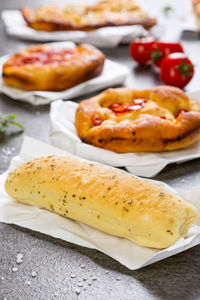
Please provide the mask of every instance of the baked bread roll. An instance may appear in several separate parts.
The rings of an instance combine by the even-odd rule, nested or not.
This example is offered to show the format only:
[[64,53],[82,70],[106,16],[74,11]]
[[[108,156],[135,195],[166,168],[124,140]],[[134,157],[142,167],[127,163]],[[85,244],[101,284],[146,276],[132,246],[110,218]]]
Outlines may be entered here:
[[198,212],[192,205],[165,190],[146,181],[115,170],[109,167],[104,167],[72,158],[64,158],[52,156],[32,160],[16,168],[13,172],[8,175],[5,185],[6,192],[14,199],[18,202],[44,208],[60,215],[66,217],[79,221],[115,236],[126,238],[142,246],[158,248],[165,248],[172,245],[181,238],[185,236],[192,223],[196,221],[198,217]]
[[200,0],[192,0],[193,11],[195,16],[197,26],[199,31],[200,31]]
[[23,16],[28,26],[36,30],[48,31],[73,30],[90,31],[98,28],[114,26],[135,25],[141,25],[148,29],[157,23],[156,19],[152,18],[139,7],[134,0],[106,0],[98,2],[94,5],[74,4],[61,7],[57,5],[47,5],[41,6],[35,9],[32,9],[28,7],[23,7],[21,10]]
[[80,102],[76,112],[75,124],[78,135],[83,142],[119,153],[136,152],[154,152],[159,151],[174,150],[189,146],[200,139],[200,105],[191,99],[180,89],[168,86],[160,86],[143,90],[139,90],[124,88],[108,89],[96,96]]
[[105,57],[103,53],[93,46],[85,44],[82,44],[73,48],[60,48],[47,45],[38,45],[29,47],[11,56],[3,65],[3,74],[2,74],[5,84],[26,90],[34,90],[57,91],[68,89],[76,85],[96,77],[100,75],[103,69]]

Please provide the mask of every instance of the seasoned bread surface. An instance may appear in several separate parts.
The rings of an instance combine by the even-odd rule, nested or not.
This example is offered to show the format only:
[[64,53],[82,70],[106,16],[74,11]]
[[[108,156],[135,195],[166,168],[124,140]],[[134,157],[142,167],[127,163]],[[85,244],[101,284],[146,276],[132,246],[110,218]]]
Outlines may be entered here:
[[75,124],[78,135],[83,142],[119,153],[136,152],[154,152],[159,151],[174,150],[186,147],[200,139],[200,105],[187,96],[181,89],[169,86],[158,86],[153,88],[142,90],[123,88],[108,89],[96,96],[86,100],[81,101],[76,112]]
[[5,186],[6,192],[14,199],[18,202],[44,208],[65,217],[73,219],[82,222],[112,235],[125,238],[147,247],[164,248],[171,246],[182,237],[184,237],[192,223],[196,221],[198,217],[198,212],[193,206],[176,196],[163,189],[156,186],[146,181],[127,174],[121,173],[108,167],[103,167],[72,158],[64,158],[51,156],[32,160],[16,168],[14,172],[10,173],[6,181]]
[[147,13],[143,12],[141,8],[136,4],[135,0],[103,0],[92,6],[92,5],[73,4],[60,7],[57,5],[49,5],[41,6],[35,9],[32,9],[28,7],[23,7],[21,10],[23,16],[28,26],[36,30],[43,31],[47,31],[74,30],[89,31],[103,27],[131,25],[141,25],[148,29],[155,25],[157,22],[155,18],[151,18]]
[[82,44],[73,48],[60,48],[44,45],[38,45],[29,47],[11,56],[3,65],[3,79],[5,84],[26,90],[35,90],[58,91],[67,89],[100,75],[103,69],[105,57],[103,53],[93,46],[85,44]]

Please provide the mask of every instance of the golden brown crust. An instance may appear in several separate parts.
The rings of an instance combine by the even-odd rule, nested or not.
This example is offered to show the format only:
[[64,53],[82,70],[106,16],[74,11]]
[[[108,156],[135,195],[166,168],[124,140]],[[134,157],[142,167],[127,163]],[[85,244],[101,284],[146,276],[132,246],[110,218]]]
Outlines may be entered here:
[[[150,152],[157,151],[174,150],[189,146],[200,139],[200,105],[191,99],[180,89],[168,86],[158,86],[158,87],[142,90],[134,90],[126,88],[108,89],[97,96],[83,101],[79,105],[76,112],[75,124],[78,135],[84,142],[103,148],[120,153],[133,152]],[[120,102],[124,105],[133,103],[134,99],[145,99],[144,106],[139,109],[121,113],[115,113],[110,109],[112,104]],[[101,120],[101,124],[94,126],[93,118],[97,116]]]
[[78,46],[73,49],[59,49],[44,45],[38,45],[30,47],[18,53],[11,56],[3,66],[3,75],[4,82],[8,85],[27,90],[35,90],[58,91],[67,89],[100,75],[103,69],[105,57],[103,53],[91,45],[83,44]]
[[172,245],[181,237],[185,236],[192,223],[196,221],[198,217],[198,212],[193,206],[176,196],[165,190],[139,178],[133,177],[127,173],[122,173],[111,168],[97,165],[73,158],[68,157],[62,158],[53,156],[35,159],[16,168],[14,172],[10,173],[5,184],[5,189],[10,196],[19,202],[47,209],[62,216],[70,218],[84,223],[113,235],[126,238],[139,244],[147,247],[164,248]]
[[200,0],[192,0],[193,9],[196,20],[197,25],[199,30],[200,30]]
[[93,6],[81,5],[69,5],[62,8],[55,5],[49,5],[41,7],[37,9],[31,9],[27,7],[23,7],[21,10],[23,16],[28,26],[36,30],[48,31],[73,30],[89,31],[103,27],[114,26],[137,25],[141,25],[148,29],[156,24],[156,19],[150,17],[141,10],[139,6],[135,4],[135,0],[108,0],[102,1]]

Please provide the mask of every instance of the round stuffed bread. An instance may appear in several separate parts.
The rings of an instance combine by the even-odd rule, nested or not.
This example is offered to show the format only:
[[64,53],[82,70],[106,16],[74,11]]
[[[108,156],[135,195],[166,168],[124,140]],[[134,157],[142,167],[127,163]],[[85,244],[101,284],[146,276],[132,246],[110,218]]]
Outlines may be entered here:
[[136,152],[149,152],[170,150],[174,150],[189,146],[200,139],[200,105],[190,98],[181,90],[177,88],[168,86],[160,86],[144,90],[138,90],[123,88],[109,89],[94,97],[83,101],[79,105],[76,112],[75,124],[78,135],[83,142],[119,153]]

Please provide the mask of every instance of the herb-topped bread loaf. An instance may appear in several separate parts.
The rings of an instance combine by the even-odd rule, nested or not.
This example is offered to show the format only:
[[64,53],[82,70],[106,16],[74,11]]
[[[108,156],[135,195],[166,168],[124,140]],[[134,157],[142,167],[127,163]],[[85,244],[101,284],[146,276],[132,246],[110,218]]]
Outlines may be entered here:
[[6,192],[18,202],[35,206],[49,210],[60,215],[89,225],[112,235],[128,239],[142,246],[158,248],[165,248],[172,245],[181,238],[185,236],[192,223],[196,221],[198,217],[198,211],[190,204],[169,192],[146,181],[118,171],[112,168],[100,166],[70,157],[56,157],[52,156],[32,160],[16,168],[13,172],[8,175],[5,185]]

